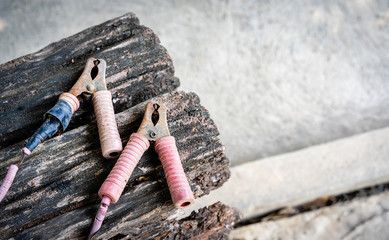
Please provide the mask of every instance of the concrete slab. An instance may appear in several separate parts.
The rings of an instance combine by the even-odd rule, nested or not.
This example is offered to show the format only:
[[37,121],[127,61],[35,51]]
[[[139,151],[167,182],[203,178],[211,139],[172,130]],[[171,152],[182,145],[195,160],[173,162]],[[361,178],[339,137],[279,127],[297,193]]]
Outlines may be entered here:
[[195,204],[186,209],[182,216],[188,215],[192,210],[207,206],[217,201],[221,201],[230,206],[235,207],[242,211],[245,219],[261,215],[280,208],[299,205],[321,197],[341,194],[377,184],[389,182],[389,128],[384,128],[348,138],[294,152],[236,166],[231,169],[231,178],[220,188],[214,191],[209,195],[196,200]]
[[385,240],[389,238],[389,230],[388,226],[389,218],[389,192],[380,194],[366,198],[358,199],[346,203],[342,203],[297,215],[292,217],[279,220],[259,223],[236,229],[231,232],[229,239],[234,240],[262,240],[285,239],[292,239],[309,240],[314,239],[318,240],[339,239],[349,240],[354,239],[364,239]]

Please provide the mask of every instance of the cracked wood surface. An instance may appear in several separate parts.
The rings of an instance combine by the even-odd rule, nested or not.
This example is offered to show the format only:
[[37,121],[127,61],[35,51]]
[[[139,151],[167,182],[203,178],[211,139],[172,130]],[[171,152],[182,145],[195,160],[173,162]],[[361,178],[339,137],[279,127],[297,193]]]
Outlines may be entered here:
[[202,208],[196,213],[192,212],[190,216],[180,220],[174,224],[174,230],[168,233],[167,237],[171,239],[184,240],[188,236],[192,236],[192,239],[196,240],[205,239],[223,239],[228,237],[228,235],[236,222],[238,222],[242,217],[242,213],[235,208],[230,207],[218,202],[210,206]]
[[[131,133],[136,131],[142,119],[146,101],[152,99],[165,103],[168,109],[168,123],[170,132],[176,139],[178,149],[184,169],[196,198],[200,197],[221,186],[230,177],[229,162],[224,153],[222,144],[218,138],[219,133],[207,110],[202,106],[196,94],[173,91],[179,86],[179,80],[175,77],[172,61],[166,50],[160,45],[157,36],[149,29],[140,25],[135,15],[130,13],[91,28],[52,44],[37,52],[0,65],[0,79],[3,87],[0,92],[0,179],[4,178],[8,166],[17,162],[21,147],[41,123],[43,114],[54,105],[61,93],[69,90],[81,73],[89,56],[107,60],[107,77],[108,89],[112,92],[115,111],[120,134],[125,145]],[[44,142],[24,161],[9,192],[0,206],[0,239],[83,239],[88,233],[99,204],[97,191],[116,161],[102,159],[97,129],[90,101],[82,101],[80,108],[74,115],[68,129],[62,134]],[[189,238],[191,233],[212,238],[226,236],[215,234],[215,226],[221,226],[226,233],[238,218],[238,212],[223,205],[216,205],[209,211],[203,210],[191,217],[204,227],[201,233],[194,231],[181,232],[175,228],[181,221],[174,219],[181,214],[173,207],[162,167],[154,150],[150,148],[143,156],[131,177],[118,203],[110,206],[106,219],[95,239],[126,238]],[[225,214],[207,223],[218,211]]]

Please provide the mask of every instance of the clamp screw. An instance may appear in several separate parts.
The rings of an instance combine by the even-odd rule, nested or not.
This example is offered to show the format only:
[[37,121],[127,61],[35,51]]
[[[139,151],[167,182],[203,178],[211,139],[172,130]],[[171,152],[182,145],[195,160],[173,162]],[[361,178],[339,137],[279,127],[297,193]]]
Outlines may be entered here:
[[156,133],[154,131],[150,131],[149,134],[149,135],[151,138],[155,138],[156,137]]
[[94,90],[94,86],[90,84],[89,83],[86,87],[87,90],[89,91],[93,91]]

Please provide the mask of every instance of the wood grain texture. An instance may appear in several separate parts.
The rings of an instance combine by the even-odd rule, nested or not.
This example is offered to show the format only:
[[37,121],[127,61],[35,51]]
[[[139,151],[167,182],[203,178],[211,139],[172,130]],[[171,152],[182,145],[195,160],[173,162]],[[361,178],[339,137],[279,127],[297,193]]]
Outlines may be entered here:
[[231,230],[237,221],[238,222],[242,217],[241,212],[235,208],[230,207],[225,205],[220,202],[217,202],[209,206],[202,208],[197,212],[192,212],[190,216],[180,220],[174,224],[174,230],[166,234],[169,239],[186,240],[188,235],[193,237],[191,238],[195,240],[206,239],[226,239]]
[[[165,48],[160,45],[158,37],[149,28],[139,25],[139,21],[134,14],[128,14],[90,28],[72,36],[51,44],[39,51],[0,65],[0,79],[2,87],[0,89],[0,137],[0,149],[28,138],[42,122],[42,115],[53,106],[62,92],[69,91],[81,74],[87,59],[91,57],[102,58],[107,62],[107,77],[108,89],[112,92],[115,112],[119,112],[134,105],[150,98],[176,89],[179,85],[179,81],[174,75],[174,69],[172,61]],[[74,115],[68,128],[72,129],[89,122],[94,118],[91,113],[92,105],[89,101],[83,101],[79,110]]]
[[[28,238],[45,238],[60,239],[68,237],[81,238],[87,234],[98,205],[97,191],[112,167],[115,161],[106,160],[101,156],[96,124],[92,123],[66,132],[41,144],[24,163],[18,174],[13,186],[0,208],[3,216],[0,220],[0,234],[1,238],[13,237],[17,239]],[[166,104],[168,110],[168,123],[171,134],[175,137],[183,166],[195,196],[199,197],[222,185],[229,178],[228,160],[224,154],[222,144],[217,137],[218,132],[206,109],[201,106],[197,95],[192,93],[173,92],[152,99]],[[176,211],[173,206],[162,167],[154,150],[150,148],[142,158],[134,171],[122,196],[117,204],[111,205],[98,239],[108,239],[126,230],[139,228],[139,232],[135,231],[130,234],[143,238],[147,228],[150,227],[148,236],[157,235],[162,232],[153,226],[160,223],[167,233],[170,225],[163,222]],[[145,101],[116,115],[120,133],[125,144],[130,134],[137,130],[144,113]],[[0,155],[1,177],[5,174],[6,166],[17,160],[22,142],[4,148]]]

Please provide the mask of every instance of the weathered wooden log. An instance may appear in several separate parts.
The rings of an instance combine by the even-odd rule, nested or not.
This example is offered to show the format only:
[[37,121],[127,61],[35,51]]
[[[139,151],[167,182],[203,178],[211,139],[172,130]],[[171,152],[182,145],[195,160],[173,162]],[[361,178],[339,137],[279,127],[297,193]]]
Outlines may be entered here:
[[[42,122],[42,114],[52,107],[61,93],[70,89],[80,74],[88,57],[104,58],[107,62],[108,88],[112,91],[117,123],[124,145],[132,132],[136,131],[141,121],[147,100],[152,99],[165,103],[168,109],[168,123],[171,134],[175,137],[183,166],[195,197],[200,197],[221,186],[229,177],[229,162],[224,153],[222,144],[217,137],[219,133],[207,110],[201,105],[198,96],[192,93],[173,92],[179,85],[169,56],[152,31],[140,25],[134,14],[127,14],[52,44],[37,53],[25,56],[0,66],[0,79],[3,86],[0,90],[0,147],[0,178],[4,178],[8,166],[17,161],[24,142]],[[99,203],[97,191],[116,162],[102,158],[96,125],[91,104],[85,100],[78,113],[73,116],[70,128],[62,134],[44,142],[26,159],[18,173],[14,183],[6,197],[0,205],[0,238],[21,239],[82,239],[87,235]],[[133,173],[118,203],[111,205],[103,225],[95,239],[137,238],[141,239],[160,238],[188,238],[194,236],[220,236],[208,231],[179,231],[182,221],[174,219],[179,213],[173,206],[162,167],[152,146],[143,156]],[[219,208],[223,217],[202,224],[216,230],[216,225],[226,227],[232,225],[220,221],[237,219],[236,211],[225,211],[219,206],[191,216],[198,226],[207,213],[211,220]]]

